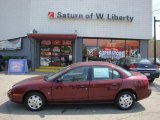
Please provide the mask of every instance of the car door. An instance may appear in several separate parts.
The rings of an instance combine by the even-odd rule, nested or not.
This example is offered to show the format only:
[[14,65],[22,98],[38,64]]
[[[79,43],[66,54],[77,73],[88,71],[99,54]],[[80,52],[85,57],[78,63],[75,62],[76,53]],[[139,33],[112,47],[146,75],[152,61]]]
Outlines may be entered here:
[[120,73],[117,71],[112,69],[112,68],[101,66],[95,66],[93,67],[92,68],[92,75],[91,80],[89,86],[89,100],[99,100],[112,101],[117,93],[118,90],[122,83],[122,79]]
[[52,92],[52,99],[55,101],[77,101],[88,100],[88,92],[89,84],[88,77],[89,67],[84,67],[86,66],[82,67],[75,68],[62,75],[62,76],[57,79],[57,80],[58,81],[53,83]]

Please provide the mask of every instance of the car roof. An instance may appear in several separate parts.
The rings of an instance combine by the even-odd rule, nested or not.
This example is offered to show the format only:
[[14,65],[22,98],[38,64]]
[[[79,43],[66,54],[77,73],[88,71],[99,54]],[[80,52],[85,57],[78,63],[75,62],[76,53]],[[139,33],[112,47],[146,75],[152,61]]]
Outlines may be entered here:
[[91,61],[89,62],[80,62],[72,64],[71,67],[85,66],[89,66],[87,65],[91,66],[98,65],[102,66],[106,66],[106,65],[111,67],[115,65],[108,62],[95,61]]
[[113,68],[117,70],[123,74],[123,78],[127,78],[129,76],[122,71],[120,71],[119,67],[120,69],[120,67],[114,64],[108,62],[98,61],[91,61],[89,62],[83,62],[75,63],[71,65],[68,66],[71,68],[72,68],[84,66],[107,66]]

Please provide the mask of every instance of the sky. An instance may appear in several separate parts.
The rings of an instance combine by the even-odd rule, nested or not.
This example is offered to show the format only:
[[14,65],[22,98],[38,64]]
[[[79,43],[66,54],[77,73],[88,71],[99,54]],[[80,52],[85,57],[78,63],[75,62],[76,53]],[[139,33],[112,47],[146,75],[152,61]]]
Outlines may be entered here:
[[[156,20],[160,20],[160,0],[152,0],[152,8],[153,18],[155,15],[156,19]],[[157,30],[156,34],[158,34],[156,36],[157,40],[160,40],[160,22],[156,22],[156,32]],[[154,11],[157,10],[159,11]],[[154,31],[153,32],[154,34]]]

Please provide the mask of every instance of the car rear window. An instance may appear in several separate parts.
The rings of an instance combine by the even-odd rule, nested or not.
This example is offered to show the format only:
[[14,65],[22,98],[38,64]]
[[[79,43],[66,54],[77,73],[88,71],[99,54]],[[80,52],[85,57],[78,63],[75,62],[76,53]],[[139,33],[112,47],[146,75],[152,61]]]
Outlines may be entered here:
[[119,66],[116,65],[116,66],[119,70],[124,72],[128,77],[132,76],[132,73]]
[[131,58],[129,59],[130,63],[140,63],[144,64],[142,63],[147,64],[145,63],[150,64],[151,64],[153,63],[149,60],[145,58]]
[[147,59],[142,59],[138,62],[143,63],[152,64],[151,61],[150,61]]

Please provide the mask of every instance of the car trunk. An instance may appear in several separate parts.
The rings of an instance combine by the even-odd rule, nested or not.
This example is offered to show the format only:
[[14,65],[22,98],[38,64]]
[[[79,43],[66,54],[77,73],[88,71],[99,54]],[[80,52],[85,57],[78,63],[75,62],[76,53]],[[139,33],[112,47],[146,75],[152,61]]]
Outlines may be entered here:
[[155,65],[149,64],[135,63],[135,65],[137,69],[137,71],[156,71],[157,70],[157,66]]

